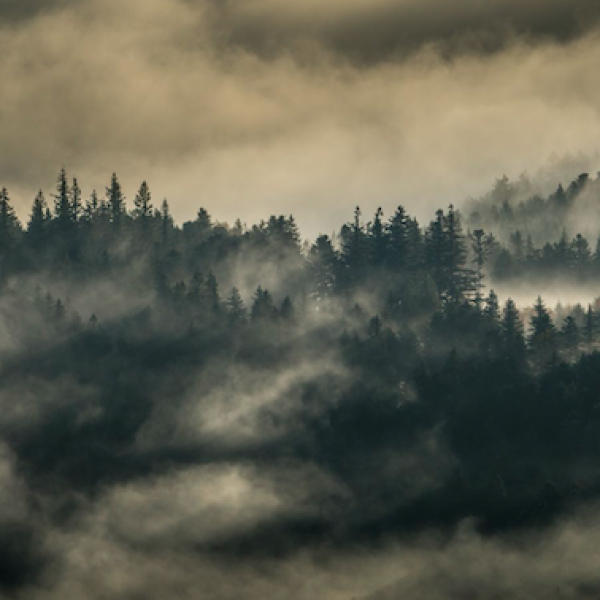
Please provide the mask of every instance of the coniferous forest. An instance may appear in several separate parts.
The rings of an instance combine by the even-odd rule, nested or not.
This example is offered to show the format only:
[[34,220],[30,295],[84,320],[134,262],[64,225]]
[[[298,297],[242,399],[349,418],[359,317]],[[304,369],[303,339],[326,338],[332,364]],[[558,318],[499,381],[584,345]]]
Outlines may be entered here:
[[[86,559],[111,573],[110,558],[124,548],[150,565],[159,557],[184,557],[193,570],[195,557],[244,562],[281,560],[331,548],[375,548],[428,534],[436,545],[449,543],[467,520],[482,541],[537,534],[596,502],[600,493],[600,317],[593,293],[585,303],[555,309],[540,298],[530,307],[494,293],[494,284],[536,284],[548,278],[590,290],[600,278],[600,227],[593,238],[565,225],[600,193],[600,182],[583,175],[546,197],[528,196],[523,184],[499,179],[491,193],[462,210],[446,205],[421,224],[400,205],[392,214],[354,212],[336,233],[305,241],[292,216],[273,216],[255,225],[218,223],[201,207],[193,221],[175,224],[167,201],[157,202],[145,181],[133,198],[126,199],[116,174],[105,189],[84,199],[78,182],[62,170],[51,194],[38,193],[26,222],[18,221],[7,189],[0,193],[0,432],[4,489],[0,491],[0,584],[3,595],[18,597],[32,589],[50,589],[66,567],[76,563],[71,546],[86,554],[85,532],[95,531],[108,545]],[[181,597],[209,597],[208,589],[181,591]],[[590,583],[589,598],[600,590]]]

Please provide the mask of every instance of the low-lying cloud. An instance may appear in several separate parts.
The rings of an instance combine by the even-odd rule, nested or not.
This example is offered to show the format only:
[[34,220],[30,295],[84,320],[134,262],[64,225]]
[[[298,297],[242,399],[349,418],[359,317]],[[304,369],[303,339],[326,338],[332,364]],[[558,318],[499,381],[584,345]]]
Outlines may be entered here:
[[595,72],[600,46],[595,26],[598,9],[588,1],[516,4],[507,0],[484,3],[385,2],[307,3],[297,6],[273,0],[218,5],[207,1],[93,1],[4,5],[0,42],[4,55],[0,75],[6,83],[0,115],[4,142],[0,149],[0,180],[10,188],[23,218],[38,187],[51,191],[57,170],[63,165],[78,176],[87,194],[93,186],[102,192],[113,170],[121,174],[130,203],[142,178],[150,181],[157,202],[168,195],[177,219],[191,218],[202,204],[219,219],[255,221],[272,213],[296,213],[305,232],[313,234],[350,217],[353,205],[360,203],[368,215],[380,204],[389,212],[400,202],[424,219],[436,208],[482,192],[502,171],[514,176],[527,167],[534,170],[553,152],[595,151],[600,128]]

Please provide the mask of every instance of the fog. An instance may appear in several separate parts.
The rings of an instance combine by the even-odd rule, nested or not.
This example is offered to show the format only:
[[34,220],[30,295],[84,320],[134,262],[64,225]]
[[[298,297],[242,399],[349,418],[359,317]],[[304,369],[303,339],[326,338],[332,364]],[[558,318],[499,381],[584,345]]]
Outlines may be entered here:
[[119,2],[90,0],[47,3],[24,2],[3,4],[4,25],[0,30],[0,41],[5,53],[0,75],[6,82],[0,114],[5,142],[0,151],[3,183],[11,188],[20,214],[24,216],[39,186],[51,191],[57,170],[64,165],[79,176],[86,194],[94,187],[102,191],[113,171],[120,173],[130,200],[142,179],[149,179],[159,197],[168,196],[178,220],[190,219],[201,204],[220,220],[254,222],[273,213],[294,213],[308,236],[331,232],[357,202],[371,213],[381,204],[389,213],[401,202],[422,219],[439,206],[481,194],[503,172],[515,178],[526,168],[535,172],[552,152],[596,152],[599,129],[595,67],[600,47],[595,28],[597,8],[583,0],[567,7],[562,2],[517,4],[506,0],[436,6],[434,2],[306,3],[296,8],[278,1],[217,4],[183,0]]

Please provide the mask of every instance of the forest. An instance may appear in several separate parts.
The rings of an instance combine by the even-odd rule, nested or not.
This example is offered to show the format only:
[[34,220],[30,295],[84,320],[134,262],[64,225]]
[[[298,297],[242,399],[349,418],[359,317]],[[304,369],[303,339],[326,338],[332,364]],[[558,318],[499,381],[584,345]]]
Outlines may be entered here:
[[[545,197],[524,191],[527,186],[499,179],[490,193],[461,211],[449,204],[421,224],[400,205],[390,216],[380,209],[366,218],[357,206],[337,233],[303,241],[293,216],[275,215],[255,225],[218,223],[201,207],[195,220],[177,226],[166,200],[156,206],[146,181],[128,204],[116,174],[103,192],[83,199],[80,184],[62,169],[51,197],[38,192],[25,224],[18,220],[8,190],[0,192],[0,474],[2,510],[0,517],[0,589],[9,596],[53,584],[71,559],[56,542],[102,528],[104,538],[143,556],[203,554],[233,560],[291,556],[314,547],[368,547],[433,531],[444,542],[469,518],[483,538],[544,529],[595,502],[600,494],[600,394],[600,305],[592,294],[586,303],[553,309],[540,297],[532,307],[494,293],[495,283],[555,280],[564,286],[593,285],[600,277],[600,230],[574,229],[578,219],[600,195],[600,180],[585,175]],[[217,493],[223,478],[238,485],[239,503]],[[215,498],[209,509],[188,490],[198,485],[201,498]]]

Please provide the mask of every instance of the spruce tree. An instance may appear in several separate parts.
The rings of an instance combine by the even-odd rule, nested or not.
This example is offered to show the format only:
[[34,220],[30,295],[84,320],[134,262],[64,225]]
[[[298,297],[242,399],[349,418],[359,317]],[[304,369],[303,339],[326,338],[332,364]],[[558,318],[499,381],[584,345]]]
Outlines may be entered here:
[[81,190],[78,183],[78,181],[75,177],[72,182],[70,204],[71,220],[76,223],[81,218],[83,211],[81,196]]
[[135,207],[132,213],[135,219],[140,219],[144,225],[152,215],[151,193],[148,185],[146,181],[143,181],[135,198],[134,203]]
[[59,173],[57,180],[56,193],[54,196],[54,211],[55,221],[60,231],[64,233],[70,230],[70,225],[72,221],[71,202],[71,191],[69,187],[66,170],[63,168]]
[[295,310],[292,302],[289,296],[286,296],[281,304],[279,312],[282,319],[288,322],[294,321],[295,317]]
[[486,306],[484,310],[484,314],[493,322],[499,322],[500,318],[500,311],[499,307],[498,296],[492,288],[486,300]]
[[595,341],[597,326],[596,320],[596,316],[590,303],[587,311],[585,315],[585,319],[583,332],[583,336],[588,349],[589,351],[593,346]]
[[113,173],[109,187],[106,188],[106,193],[107,205],[111,222],[117,226],[122,222],[122,217],[126,210],[125,203],[125,197],[122,191],[121,185],[117,177],[116,173]]
[[519,362],[524,359],[525,349],[525,343],[523,331],[523,325],[517,308],[513,300],[510,297],[506,302],[503,311],[501,326],[503,344],[507,357]]
[[233,287],[230,292],[226,300],[227,314],[230,324],[237,325],[245,323],[247,318],[247,312],[239,291],[236,287]]
[[481,306],[483,301],[482,291],[484,287],[483,281],[485,277],[483,270],[488,255],[489,249],[486,242],[486,238],[484,230],[478,229],[471,234],[473,257],[473,262],[475,266],[475,303],[478,310],[481,310]]
[[388,236],[389,240],[388,259],[389,266],[394,269],[401,269],[407,266],[407,262],[409,259],[409,236],[407,224],[407,215],[403,206],[399,206],[394,214],[391,218],[388,225]]
[[556,351],[556,330],[549,312],[545,306],[541,297],[538,297],[530,323],[529,345],[540,365],[547,363],[551,356]]
[[561,338],[561,345],[567,357],[572,360],[576,357],[581,341],[581,336],[579,328],[574,317],[572,316],[568,316],[564,320],[560,338]]
[[308,255],[308,262],[313,289],[313,297],[319,302],[333,295],[336,286],[339,269],[339,260],[338,255],[327,235],[320,235],[311,248]]
[[219,313],[221,308],[221,302],[216,278],[211,270],[207,276],[204,287],[204,300],[206,305],[211,312],[215,314]]
[[383,222],[383,212],[380,206],[376,212],[373,223],[370,228],[371,262],[376,266],[382,266],[386,260],[388,249],[388,238],[387,238]]
[[6,188],[0,189],[0,250],[5,252],[11,249],[16,243],[21,230],[20,225],[10,201],[9,194]]
[[265,289],[259,286],[256,291],[253,298],[253,303],[251,311],[251,322],[259,322],[267,320],[274,320],[278,315],[277,309],[275,308],[271,294]]
[[438,290],[438,295],[442,298],[447,288],[446,251],[446,237],[444,229],[444,214],[441,209],[436,212],[436,218],[430,224],[425,235],[425,255],[426,265],[430,271]]
[[356,282],[363,275],[363,268],[366,262],[368,252],[366,246],[366,234],[363,226],[361,222],[361,212],[358,205],[355,210],[353,223],[343,227],[341,232],[342,242],[342,259],[347,271],[348,278],[350,282]]
[[98,214],[100,206],[96,190],[93,190],[89,198],[86,202],[83,212],[83,219],[88,222],[91,222]]
[[46,237],[48,223],[46,215],[47,207],[45,198],[41,189],[39,191],[34,200],[31,211],[30,217],[27,228],[28,237],[30,238],[32,246],[38,249],[43,245]]

